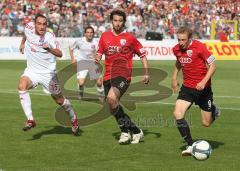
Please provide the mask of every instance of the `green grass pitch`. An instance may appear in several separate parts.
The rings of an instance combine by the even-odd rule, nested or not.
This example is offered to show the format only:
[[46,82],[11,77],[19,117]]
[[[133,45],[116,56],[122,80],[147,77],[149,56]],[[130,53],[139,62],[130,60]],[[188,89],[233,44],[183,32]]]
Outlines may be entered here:
[[[183,144],[178,131],[173,120],[172,113],[176,95],[173,95],[166,99],[151,103],[138,103],[135,111],[127,111],[132,118],[140,125],[145,134],[144,142],[136,145],[119,145],[116,139],[119,134],[119,130],[113,117],[110,117],[97,123],[81,128],[81,135],[75,138],[71,133],[71,128],[62,126],[55,120],[54,113],[57,106],[49,96],[45,95],[40,87],[31,91],[32,106],[33,112],[37,122],[37,127],[25,133],[21,130],[25,121],[25,117],[21,108],[19,101],[17,89],[18,80],[26,65],[24,61],[0,61],[0,97],[0,171],[17,170],[17,171],[34,170],[52,171],[91,170],[153,170],[239,170],[240,164],[239,160],[240,152],[240,135],[239,137],[240,128],[240,61],[217,61],[217,70],[213,79],[213,87],[215,102],[221,107],[221,115],[211,127],[207,128],[201,126],[199,109],[193,106],[188,112],[188,119],[191,125],[191,129],[192,135],[195,140],[202,139],[207,140],[212,145],[213,151],[209,159],[205,161],[198,161],[190,157],[181,157],[180,155]],[[171,75],[174,61],[149,61],[150,67],[159,68],[167,72],[169,76],[160,83],[170,88]],[[81,118],[99,109],[99,105],[93,104],[90,102],[81,102],[76,100],[72,100],[73,105]],[[65,85],[70,89],[77,89],[75,76]],[[58,61],[58,70],[69,64],[69,61]],[[135,62],[133,66],[140,66],[140,62]],[[91,88],[86,90],[94,92],[96,88]],[[153,75],[152,80],[157,78]]]

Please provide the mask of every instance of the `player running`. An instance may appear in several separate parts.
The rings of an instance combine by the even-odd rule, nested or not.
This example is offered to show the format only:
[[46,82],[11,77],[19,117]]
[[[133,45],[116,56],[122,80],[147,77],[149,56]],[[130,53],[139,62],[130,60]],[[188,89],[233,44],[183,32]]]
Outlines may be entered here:
[[186,150],[182,151],[182,155],[185,156],[191,155],[193,141],[191,135],[189,127],[187,122],[184,118],[186,111],[190,108],[193,103],[197,104],[201,110],[202,120],[202,124],[207,127],[211,125],[216,117],[220,115],[220,111],[213,102],[213,93],[211,87],[211,79],[216,69],[215,59],[213,55],[209,52],[204,44],[196,40],[192,40],[192,32],[189,28],[185,27],[181,27],[177,32],[178,44],[173,48],[173,52],[177,59],[174,69],[172,77],[172,89],[176,92],[179,84],[177,78],[179,71],[182,70],[183,80],[183,84],[180,91],[176,101],[175,108],[173,113],[176,120],[177,126],[180,133],[182,137],[186,142],[188,146],[187,146]]
[[20,101],[25,114],[27,118],[27,122],[23,128],[23,131],[27,131],[36,126],[36,123],[32,113],[31,102],[30,96],[28,90],[29,90],[35,87],[39,84],[43,86],[46,90],[50,92],[52,97],[56,103],[62,106],[64,110],[68,113],[71,120],[72,126],[72,134],[77,135],[79,130],[77,117],[71,105],[70,101],[62,96],[56,73],[56,57],[62,58],[62,53],[60,49],[59,44],[56,39],[53,33],[46,31],[47,27],[47,19],[44,15],[38,14],[35,18],[34,22],[27,23],[25,27],[24,35],[21,42],[19,49],[21,53],[24,53],[27,59],[27,66],[25,70],[20,79],[18,86]]
[[137,144],[143,138],[143,134],[142,130],[135,125],[131,120],[129,116],[124,112],[122,107],[120,104],[120,100],[121,96],[125,93],[129,85],[131,80],[132,62],[133,55],[136,54],[140,57],[144,70],[143,83],[148,84],[149,80],[148,69],[148,65],[145,51],[143,47],[139,41],[131,34],[125,31],[125,27],[126,17],[125,13],[119,10],[113,10],[110,15],[110,19],[112,23],[112,30],[104,32],[101,36],[99,43],[99,48],[97,52],[96,58],[96,62],[100,61],[103,54],[105,55],[105,67],[104,82],[103,82],[106,100],[109,105],[111,113],[113,114],[121,130],[121,133],[119,141],[120,144],[124,143],[128,143],[130,140],[132,144]]
[[[94,31],[93,27],[89,26],[87,27],[86,27],[84,31],[85,33],[84,37],[81,38],[74,42],[69,48],[71,59],[72,64],[75,64],[77,61],[77,76],[79,87],[79,92],[80,90],[79,96],[80,100],[83,96],[85,79],[89,71],[90,78],[91,80],[95,80],[97,87],[97,91],[100,96],[103,96],[104,90],[102,84],[102,80],[100,70],[94,59],[95,57],[98,45],[98,41],[92,37],[94,37]],[[74,55],[74,52],[78,52],[76,53]]]

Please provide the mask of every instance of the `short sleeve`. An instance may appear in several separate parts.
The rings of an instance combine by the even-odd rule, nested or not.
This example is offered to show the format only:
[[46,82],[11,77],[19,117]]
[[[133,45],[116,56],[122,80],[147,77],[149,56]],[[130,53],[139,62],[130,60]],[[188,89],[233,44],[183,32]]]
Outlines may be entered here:
[[205,44],[202,44],[201,46],[200,53],[202,58],[209,64],[210,64],[215,61],[215,58],[207,48]]
[[70,49],[73,50],[78,49],[79,44],[80,44],[78,40],[76,41],[71,45],[70,44]]
[[133,38],[133,47],[134,51],[140,58],[145,57],[146,57],[146,51],[140,42],[134,37]]
[[60,45],[59,41],[58,41],[53,33],[49,33],[50,35],[50,39],[49,37],[48,44],[49,44],[51,48],[56,49],[60,49]]

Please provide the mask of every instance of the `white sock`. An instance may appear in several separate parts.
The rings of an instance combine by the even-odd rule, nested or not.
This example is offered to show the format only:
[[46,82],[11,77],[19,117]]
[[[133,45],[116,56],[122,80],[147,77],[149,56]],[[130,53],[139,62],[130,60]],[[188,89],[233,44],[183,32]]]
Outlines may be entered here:
[[76,119],[76,116],[74,111],[69,100],[68,99],[64,99],[64,104],[63,102],[62,106],[67,113],[68,113],[71,120],[71,121],[75,121],[73,120]]
[[31,102],[30,96],[28,91],[19,91],[20,102],[24,111],[25,114],[28,120],[34,120],[32,113]]
[[98,94],[103,95],[104,94],[104,90],[103,86],[99,87],[97,85],[97,90]]

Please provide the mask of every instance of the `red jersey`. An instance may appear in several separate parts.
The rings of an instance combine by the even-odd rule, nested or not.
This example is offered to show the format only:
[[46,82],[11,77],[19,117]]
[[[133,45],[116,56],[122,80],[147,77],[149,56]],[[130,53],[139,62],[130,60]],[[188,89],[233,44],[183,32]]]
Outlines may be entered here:
[[136,54],[141,58],[146,56],[146,52],[145,50],[139,41],[131,34],[125,31],[119,34],[120,35],[116,35],[111,31],[107,31],[102,34],[99,41],[98,49],[97,53],[103,55],[104,53],[105,57],[105,70],[104,79],[105,81],[116,77],[121,76],[129,80],[130,81],[131,80],[132,64],[132,59],[134,55],[135,54]]
[[[192,40],[192,42],[188,47],[186,51],[181,51],[179,44],[178,44],[173,48],[173,52],[176,57],[178,62],[181,63],[183,76],[183,85],[190,88],[196,88],[196,86],[205,76],[208,70],[206,63],[211,64],[215,59],[213,55],[209,52],[204,44],[196,40]],[[211,86],[211,79],[207,82],[206,87]]]

